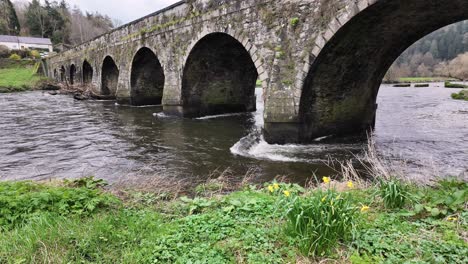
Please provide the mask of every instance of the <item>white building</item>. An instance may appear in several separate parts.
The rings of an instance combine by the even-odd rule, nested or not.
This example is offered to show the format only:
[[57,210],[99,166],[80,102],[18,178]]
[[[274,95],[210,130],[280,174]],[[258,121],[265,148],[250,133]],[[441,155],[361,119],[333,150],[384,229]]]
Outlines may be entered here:
[[47,38],[22,37],[2,35],[0,35],[0,45],[3,45],[7,47],[11,50],[21,50],[25,49],[38,50],[47,50],[52,53],[53,47],[51,40]]

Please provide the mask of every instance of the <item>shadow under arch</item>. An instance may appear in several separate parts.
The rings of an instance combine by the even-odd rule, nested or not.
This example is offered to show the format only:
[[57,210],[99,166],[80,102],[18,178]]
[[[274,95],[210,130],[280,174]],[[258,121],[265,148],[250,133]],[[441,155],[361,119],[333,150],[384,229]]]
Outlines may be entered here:
[[421,38],[436,30],[448,25],[468,19],[468,0],[441,0],[437,1],[417,0],[379,0],[356,15],[340,28],[331,39],[327,42],[313,62],[304,83],[301,96],[299,116],[301,123],[299,130],[299,141],[305,143],[312,142],[315,138],[331,135],[346,135],[364,132],[375,125],[376,100],[381,81],[393,62],[409,47]]
[[164,71],[158,58],[152,50],[146,47],[144,47],[139,49],[133,58],[131,69],[131,78],[130,82],[131,84],[130,101],[132,105],[160,105],[162,102],[165,79]]
[[65,67],[63,66],[61,66],[60,71],[60,82],[62,82],[62,83],[66,81],[66,76],[65,78],[66,72]]
[[256,67],[249,53],[243,45],[238,40],[226,33],[216,32],[207,35],[199,40],[194,46],[190,52],[184,66],[182,81],[182,96],[184,116],[193,117],[238,112],[248,112],[256,110],[255,86],[258,75]]
[[76,67],[73,63],[70,67],[70,74],[69,72],[70,76],[69,77],[70,81],[70,85],[74,85],[75,81],[76,71]]
[[104,60],[103,61],[101,75],[101,94],[107,96],[115,97],[117,89],[118,83],[119,74],[119,70],[114,60],[111,56],[106,56]]
[[84,85],[88,85],[88,84],[92,83],[93,76],[93,72],[94,72],[92,67],[90,63],[86,60],[84,60],[82,70],[82,77],[83,83]]

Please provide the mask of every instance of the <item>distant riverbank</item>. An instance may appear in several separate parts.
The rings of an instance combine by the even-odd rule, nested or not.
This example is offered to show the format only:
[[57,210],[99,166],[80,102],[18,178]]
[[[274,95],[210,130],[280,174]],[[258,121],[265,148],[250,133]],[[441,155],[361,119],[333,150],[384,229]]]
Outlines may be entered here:
[[453,78],[443,77],[403,77],[398,79],[394,81],[387,81],[383,83],[387,83],[390,84],[403,83],[425,83],[444,82],[455,82],[460,80],[458,80]]
[[40,83],[42,81],[46,80],[46,78],[37,74],[39,64],[32,60],[19,60],[1,59],[0,64],[0,93],[21,92],[35,89]]

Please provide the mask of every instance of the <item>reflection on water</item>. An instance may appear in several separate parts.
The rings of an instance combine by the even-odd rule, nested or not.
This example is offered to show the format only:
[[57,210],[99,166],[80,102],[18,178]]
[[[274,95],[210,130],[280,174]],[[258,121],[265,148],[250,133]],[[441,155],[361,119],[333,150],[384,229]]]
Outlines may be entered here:
[[[261,91],[257,91],[260,111],[253,114],[237,114],[195,119],[184,119],[165,116],[159,107],[146,107],[142,108],[119,106],[110,101],[102,102],[94,101],[78,102],[67,96],[53,96],[40,92],[0,95],[0,179],[38,179],[76,177],[92,175],[112,182],[128,176],[135,182],[144,175],[201,179],[205,178],[214,170],[230,169],[235,176],[241,177],[252,167],[257,173],[256,181],[267,181],[278,175],[287,175],[292,181],[303,182],[314,173],[325,175],[334,172],[324,164],[330,156],[342,160],[351,158],[362,150],[364,143],[330,144],[318,143],[310,146],[288,145],[269,145],[255,132],[261,125],[262,116]],[[451,89],[435,88],[394,88],[383,85],[379,99],[379,109],[375,136],[378,148],[385,156],[395,159],[402,157],[408,160],[415,173],[438,167],[442,174],[459,174],[467,170],[468,148],[468,103],[450,99]]]

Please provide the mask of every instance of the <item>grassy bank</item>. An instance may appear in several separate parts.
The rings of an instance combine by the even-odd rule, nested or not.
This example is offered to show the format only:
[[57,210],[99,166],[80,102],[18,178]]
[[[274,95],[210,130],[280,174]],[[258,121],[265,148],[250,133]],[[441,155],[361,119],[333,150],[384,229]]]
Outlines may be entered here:
[[405,78],[400,78],[399,77],[398,82],[405,83],[420,83],[437,82],[456,81],[457,81],[456,79],[444,77],[403,77]]
[[37,70],[37,66],[29,62],[22,64],[16,63],[4,64],[0,69],[0,93],[15,92],[25,91],[33,89],[43,78],[36,74]]
[[461,84],[457,83],[445,82],[444,86],[446,87],[444,88],[452,88],[461,89],[468,88],[468,85]]
[[118,197],[101,190],[102,181],[87,179],[51,186],[28,182],[0,183],[0,263],[312,263],[317,261],[350,263],[401,263],[405,262],[464,263],[468,262],[467,226],[468,214],[466,210],[468,190],[468,184],[455,181],[443,181],[432,187],[417,187],[392,180],[367,186],[353,182],[336,183],[325,177],[321,188],[305,189],[295,185],[280,183],[273,183],[262,186],[246,186],[240,191],[222,195],[206,190],[205,197],[168,199],[169,196],[119,190]]

